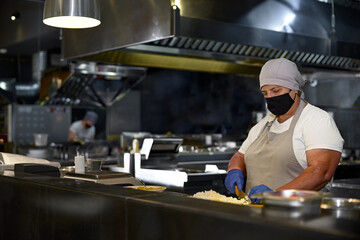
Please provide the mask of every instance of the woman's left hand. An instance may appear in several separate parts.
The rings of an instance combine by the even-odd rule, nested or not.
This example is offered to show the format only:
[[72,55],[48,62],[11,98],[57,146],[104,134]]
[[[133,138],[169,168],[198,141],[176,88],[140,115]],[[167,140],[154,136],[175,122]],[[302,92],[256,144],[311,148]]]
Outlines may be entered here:
[[254,203],[260,203],[261,199],[259,198],[252,198],[251,195],[258,193],[260,193],[268,191],[273,191],[273,190],[265,185],[261,184],[263,185],[259,185],[252,188],[249,193],[249,196],[253,204]]

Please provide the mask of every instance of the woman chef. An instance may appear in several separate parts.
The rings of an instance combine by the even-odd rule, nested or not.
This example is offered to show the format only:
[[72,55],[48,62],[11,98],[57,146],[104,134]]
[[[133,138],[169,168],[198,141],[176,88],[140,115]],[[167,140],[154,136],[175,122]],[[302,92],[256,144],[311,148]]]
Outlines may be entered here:
[[[334,121],[328,113],[306,102],[301,95],[301,88],[305,83],[295,63],[283,58],[271,60],[265,63],[261,70],[259,78],[261,91],[265,98],[268,108],[271,113],[264,118],[251,129],[248,136],[240,148],[233,156],[228,165],[228,173],[224,183],[231,193],[235,193],[235,184],[240,191],[244,183],[244,177],[246,177],[246,187],[245,191],[251,198],[252,194],[268,191],[289,189],[308,190],[322,190],[332,178],[340,159],[344,141],[339,132]],[[252,202],[259,202],[259,199],[252,198]]]

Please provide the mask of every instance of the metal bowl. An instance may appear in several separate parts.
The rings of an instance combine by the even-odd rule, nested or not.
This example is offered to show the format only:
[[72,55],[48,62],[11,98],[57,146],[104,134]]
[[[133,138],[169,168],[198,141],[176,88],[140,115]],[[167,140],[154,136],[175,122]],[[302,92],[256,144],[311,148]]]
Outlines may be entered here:
[[325,198],[322,200],[321,207],[321,211],[323,214],[332,215],[336,217],[337,218],[360,219],[360,199],[348,198]]

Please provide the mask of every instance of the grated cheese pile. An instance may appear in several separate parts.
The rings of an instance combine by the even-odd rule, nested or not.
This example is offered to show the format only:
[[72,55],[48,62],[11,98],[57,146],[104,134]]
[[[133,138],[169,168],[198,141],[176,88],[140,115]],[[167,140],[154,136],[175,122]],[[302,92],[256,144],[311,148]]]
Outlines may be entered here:
[[215,201],[222,202],[237,204],[244,205],[249,205],[249,201],[250,199],[248,197],[240,199],[239,199],[232,197],[227,197],[224,195],[218,193],[215,191],[212,190],[208,191],[198,192],[191,197],[202,199]]

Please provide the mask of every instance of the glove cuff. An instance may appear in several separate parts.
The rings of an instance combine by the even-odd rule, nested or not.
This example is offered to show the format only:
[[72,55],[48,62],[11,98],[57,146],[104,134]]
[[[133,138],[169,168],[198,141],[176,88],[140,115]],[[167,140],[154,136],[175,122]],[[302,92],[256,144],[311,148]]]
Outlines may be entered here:
[[241,175],[242,179],[243,177],[243,172],[239,169],[233,169],[229,171],[228,170],[228,174],[237,174]]

